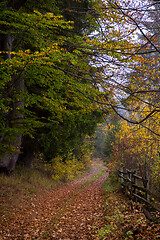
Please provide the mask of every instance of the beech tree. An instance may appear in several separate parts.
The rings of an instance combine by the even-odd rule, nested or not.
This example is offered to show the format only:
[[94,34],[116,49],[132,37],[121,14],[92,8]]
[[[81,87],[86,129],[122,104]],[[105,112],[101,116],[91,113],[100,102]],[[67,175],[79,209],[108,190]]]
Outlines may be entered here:
[[[29,4],[25,5],[28,1],[24,1],[21,5],[19,1],[11,5],[10,2],[1,4],[1,63],[1,70],[2,76],[1,89],[1,167],[9,172],[13,171],[19,155],[21,146],[22,136],[28,134],[33,138],[37,128],[43,133],[40,136],[44,135],[43,131],[49,129],[58,133],[54,134],[53,140],[62,133],[61,141],[66,139],[64,134],[68,132],[68,138],[74,138],[68,130],[63,130],[66,124],[69,129],[75,125],[80,127],[76,129],[80,132],[80,136],[91,132],[91,127],[86,128],[92,120],[92,127],[95,128],[94,124],[101,119],[101,110],[99,110],[97,104],[91,102],[75,89],[80,88],[85,91],[88,91],[90,96],[94,97],[97,92],[88,81],[87,74],[79,73],[79,79],[74,73],[74,66],[85,72],[90,68],[86,63],[85,54],[78,51],[74,45],[77,44],[78,46],[82,44],[82,39],[67,32],[72,29],[72,22],[64,20],[63,16],[50,12],[41,13],[36,10],[27,12]],[[72,41],[73,48],[71,50],[70,46]],[[71,69],[68,75],[68,68]],[[49,6],[54,8],[54,4]],[[46,2],[44,8],[45,10]]]

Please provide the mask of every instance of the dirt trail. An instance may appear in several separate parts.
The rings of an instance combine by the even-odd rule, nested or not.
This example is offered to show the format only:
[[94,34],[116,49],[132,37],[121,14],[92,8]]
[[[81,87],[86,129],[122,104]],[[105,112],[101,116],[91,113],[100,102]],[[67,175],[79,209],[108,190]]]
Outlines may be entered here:
[[5,216],[2,220],[2,225],[0,231],[1,239],[28,239],[56,239],[60,240],[79,239],[87,240],[92,239],[97,239],[98,230],[104,227],[105,223],[104,216],[102,186],[108,175],[107,172],[101,177],[89,183],[86,182],[98,172],[101,170],[98,166],[93,165],[90,173],[86,174],[83,178],[61,186],[59,188],[49,192],[44,192],[40,195],[34,195],[30,202],[22,201],[22,205],[15,209],[10,217]]

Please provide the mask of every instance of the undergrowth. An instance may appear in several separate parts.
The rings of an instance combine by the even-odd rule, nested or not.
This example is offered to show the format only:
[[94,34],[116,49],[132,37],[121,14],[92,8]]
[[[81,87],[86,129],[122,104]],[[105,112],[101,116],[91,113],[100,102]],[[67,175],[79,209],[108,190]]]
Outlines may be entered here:
[[120,188],[116,174],[110,174],[107,180],[103,186],[103,190],[105,197],[105,203],[104,201],[105,208],[105,212],[106,226],[99,231],[99,239],[116,239],[114,240],[122,239],[135,239],[139,240],[142,239],[146,240],[155,239],[160,239],[160,224],[155,224],[148,221],[145,216],[142,210],[142,205],[138,203],[132,203],[121,193]]
[[32,186],[33,188],[42,187],[48,189],[50,189],[53,185],[53,180],[49,177],[45,173],[40,171],[37,169],[28,168],[23,166],[19,166],[15,169],[14,173],[9,176],[4,175],[6,174],[2,174],[0,175],[0,179],[2,186],[4,185],[8,185],[16,187],[18,186],[24,188],[28,188]]
[[117,190],[120,189],[120,185],[118,181],[118,178],[116,174],[110,174],[103,186],[103,191],[106,196],[109,192],[112,192]]
[[35,194],[42,190],[44,191],[56,187],[56,182],[55,182],[43,172],[40,171],[36,169],[29,169],[25,167],[19,166],[15,169],[15,170],[13,174],[9,176],[3,175],[5,174],[0,174],[0,181],[1,185],[0,190],[0,202],[1,208],[0,206],[0,211],[2,215],[10,212],[15,207],[19,205],[22,201],[23,200],[29,201],[33,194]]

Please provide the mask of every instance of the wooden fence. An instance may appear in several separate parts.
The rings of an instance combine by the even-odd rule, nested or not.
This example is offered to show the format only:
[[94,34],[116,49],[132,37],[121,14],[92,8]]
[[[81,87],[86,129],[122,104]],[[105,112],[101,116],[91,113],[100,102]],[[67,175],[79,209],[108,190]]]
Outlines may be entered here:
[[156,210],[160,212],[160,208],[155,204],[155,200],[157,200],[157,196],[154,194],[149,190],[148,181],[147,179],[144,179],[136,174],[136,171],[131,171],[127,169],[126,170],[120,169],[118,175],[120,179],[121,186],[122,186],[126,195],[128,195],[131,200],[136,201],[138,200],[139,201],[149,205]]

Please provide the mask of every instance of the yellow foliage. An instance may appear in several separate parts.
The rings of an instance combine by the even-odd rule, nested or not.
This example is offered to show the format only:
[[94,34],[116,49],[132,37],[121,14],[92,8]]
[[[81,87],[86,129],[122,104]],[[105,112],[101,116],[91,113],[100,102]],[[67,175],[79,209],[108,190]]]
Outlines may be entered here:
[[[132,125],[123,120],[121,123],[121,127],[120,131],[116,133],[115,141],[113,144],[113,160],[117,162],[118,166],[123,166],[132,169],[145,169],[148,173],[148,174],[152,176],[152,181],[156,182],[160,182],[160,147],[159,149],[160,143],[160,138],[156,134],[160,134],[160,125],[159,127],[160,112],[151,117],[147,119],[146,122],[141,125]],[[144,107],[143,110],[142,117],[151,110],[147,107]],[[137,118],[136,114],[134,114],[133,118]]]
[[61,180],[65,181],[69,181],[82,172],[86,167],[90,161],[89,155],[88,157],[87,155],[81,160],[77,160],[74,155],[71,154],[66,157],[68,158],[64,160],[63,157],[59,156],[57,157],[52,160],[52,163],[45,164],[45,168],[50,171],[52,175],[52,179],[56,181]]

